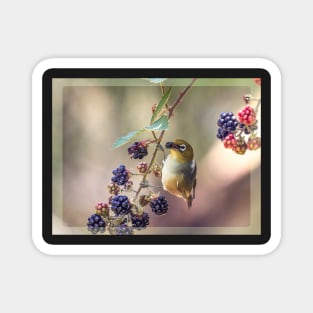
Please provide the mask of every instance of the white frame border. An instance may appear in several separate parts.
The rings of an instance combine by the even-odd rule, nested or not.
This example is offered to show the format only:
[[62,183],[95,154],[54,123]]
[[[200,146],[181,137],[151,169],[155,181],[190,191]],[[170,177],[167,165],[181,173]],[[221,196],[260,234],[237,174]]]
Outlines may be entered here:
[[[52,58],[41,61],[34,69],[32,77],[32,238],[35,245],[41,252],[53,255],[261,255],[270,253],[278,246],[281,238],[281,75],[279,69],[272,61],[262,58]],[[54,245],[46,243],[42,236],[42,77],[45,71],[52,68],[261,68],[267,70],[271,76],[271,125],[272,129],[271,136],[271,237],[267,243],[259,245]]]

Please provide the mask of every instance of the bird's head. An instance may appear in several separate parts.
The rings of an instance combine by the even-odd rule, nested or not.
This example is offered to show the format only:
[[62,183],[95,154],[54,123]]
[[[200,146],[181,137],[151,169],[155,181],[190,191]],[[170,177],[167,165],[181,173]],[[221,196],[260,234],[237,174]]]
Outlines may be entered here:
[[188,162],[193,160],[194,156],[193,149],[191,145],[187,142],[184,140],[180,139],[176,139],[173,141],[167,142],[165,146],[166,148],[170,149],[170,153],[177,161],[182,162]]

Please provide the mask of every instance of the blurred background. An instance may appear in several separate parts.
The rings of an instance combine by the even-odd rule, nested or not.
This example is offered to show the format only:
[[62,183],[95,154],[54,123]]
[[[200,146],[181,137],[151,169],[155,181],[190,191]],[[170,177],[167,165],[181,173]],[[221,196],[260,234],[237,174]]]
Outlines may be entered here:
[[[111,180],[113,170],[121,164],[136,171],[137,162],[144,161],[149,163],[153,149],[153,144],[149,149],[149,155],[141,160],[133,160],[128,157],[127,149],[133,141],[117,149],[112,149],[113,142],[119,137],[148,125],[150,121],[152,105],[159,102],[162,96],[160,86],[141,80],[96,80],[60,79],[54,81],[53,92],[53,233],[89,233],[85,227],[88,216],[94,212],[94,207],[97,202],[108,202],[107,185]],[[259,87],[250,79],[199,79],[177,108],[166,132],[162,144],[177,138],[185,139],[193,146],[198,167],[196,195],[192,208],[188,210],[185,202],[161,189],[153,189],[165,196],[169,203],[168,213],[163,216],[155,216],[148,205],[145,210],[150,214],[150,226],[139,234],[158,233],[223,233],[227,234],[238,233],[260,233],[260,151],[247,151],[245,155],[238,155],[229,149],[225,149],[221,141],[216,138],[217,121],[221,112],[229,111],[235,114],[244,106],[243,95],[251,93],[256,97],[260,96]],[[190,80],[181,80],[177,79],[169,103],[171,105]],[[152,138],[149,132],[144,132],[133,140],[137,141]],[[151,175],[149,179],[151,184],[161,186],[161,179]],[[139,178],[132,177],[135,189]],[[162,163],[163,154],[159,153],[157,160]]]

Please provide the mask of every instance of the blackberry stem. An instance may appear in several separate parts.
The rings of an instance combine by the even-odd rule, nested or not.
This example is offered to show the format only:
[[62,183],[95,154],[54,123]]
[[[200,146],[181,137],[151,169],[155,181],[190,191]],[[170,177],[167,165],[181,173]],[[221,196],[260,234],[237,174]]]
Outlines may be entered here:
[[173,114],[173,112],[177,106],[181,103],[183,98],[191,88],[194,84],[196,82],[197,78],[192,78],[192,80],[190,84],[181,92],[179,93],[179,97],[177,98],[175,102],[169,109],[169,118],[168,116],[169,120]]
[[[159,149],[160,148],[158,148],[161,143],[165,133],[165,130],[162,130],[159,137],[160,138],[156,138],[156,146],[153,153],[151,160],[148,166],[147,170],[142,179],[141,183],[144,183],[146,180],[146,178],[151,171],[152,168],[155,161],[156,156]],[[169,113],[168,118],[169,120],[171,118],[175,109],[182,101],[184,97],[194,84],[196,82],[197,78],[192,78],[192,80],[190,84],[181,92],[180,92],[178,97],[174,103],[169,109]],[[134,203],[137,199],[141,191],[144,187],[140,184],[139,188],[136,193],[135,198],[133,199]],[[164,93],[164,86],[162,87],[161,85],[162,93],[163,95]],[[152,132],[154,135],[155,136],[154,132]]]
[[257,115],[259,107],[260,107],[261,103],[261,99],[258,99],[257,106],[256,104],[255,111],[256,116]]

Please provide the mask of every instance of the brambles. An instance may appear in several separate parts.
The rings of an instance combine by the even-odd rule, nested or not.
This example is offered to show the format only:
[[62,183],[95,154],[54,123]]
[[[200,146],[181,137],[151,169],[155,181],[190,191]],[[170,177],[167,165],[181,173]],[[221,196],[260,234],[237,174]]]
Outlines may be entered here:
[[[161,152],[164,158],[164,150],[161,144],[165,131],[169,129],[169,120],[173,115],[175,108],[182,103],[182,99],[194,84],[197,79],[192,79],[189,85],[183,89],[170,107],[168,104],[173,87],[166,87],[162,84],[165,79],[163,79],[159,82],[161,87],[162,97],[158,104],[154,104],[150,109],[152,114],[149,125],[137,130],[130,132],[124,136],[118,138],[113,144],[113,148],[117,148],[132,141],[138,135],[144,133],[149,134],[148,139],[140,141],[133,142],[127,149],[128,156],[132,159],[142,159],[148,156],[148,148],[153,150],[149,162],[141,162],[136,165],[137,170],[133,171],[122,164],[112,171],[113,176],[107,187],[109,195],[108,203],[99,202],[95,207],[97,213],[90,216],[87,223],[88,229],[92,234],[103,233],[107,233],[111,235],[132,235],[137,231],[141,231],[147,228],[150,223],[150,216],[145,208],[150,206],[151,210],[157,215],[164,215],[168,210],[168,203],[164,196],[155,193],[152,188],[160,186],[152,186],[149,181],[150,177],[161,178],[162,168],[157,161],[157,155]],[[129,179],[132,177],[134,181]],[[136,181],[139,177],[140,181]]]
[[[217,132],[216,137],[222,141],[225,148],[230,149],[234,152],[241,155],[245,154],[247,150],[254,151],[261,147],[261,138],[257,136],[258,126],[258,122],[256,118],[258,109],[262,100],[253,98],[252,95],[248,94],[243,96],[243,100],[246,105],[237,113],[237,117],[231,112],[225,112],[221,113],[218,119],[217,124],[219,126]],[[257,101],[256,107],[254,109],[251,105],[252,101]],[[254,79],[255,83],[259,85],[261,84],[260,79]]]

